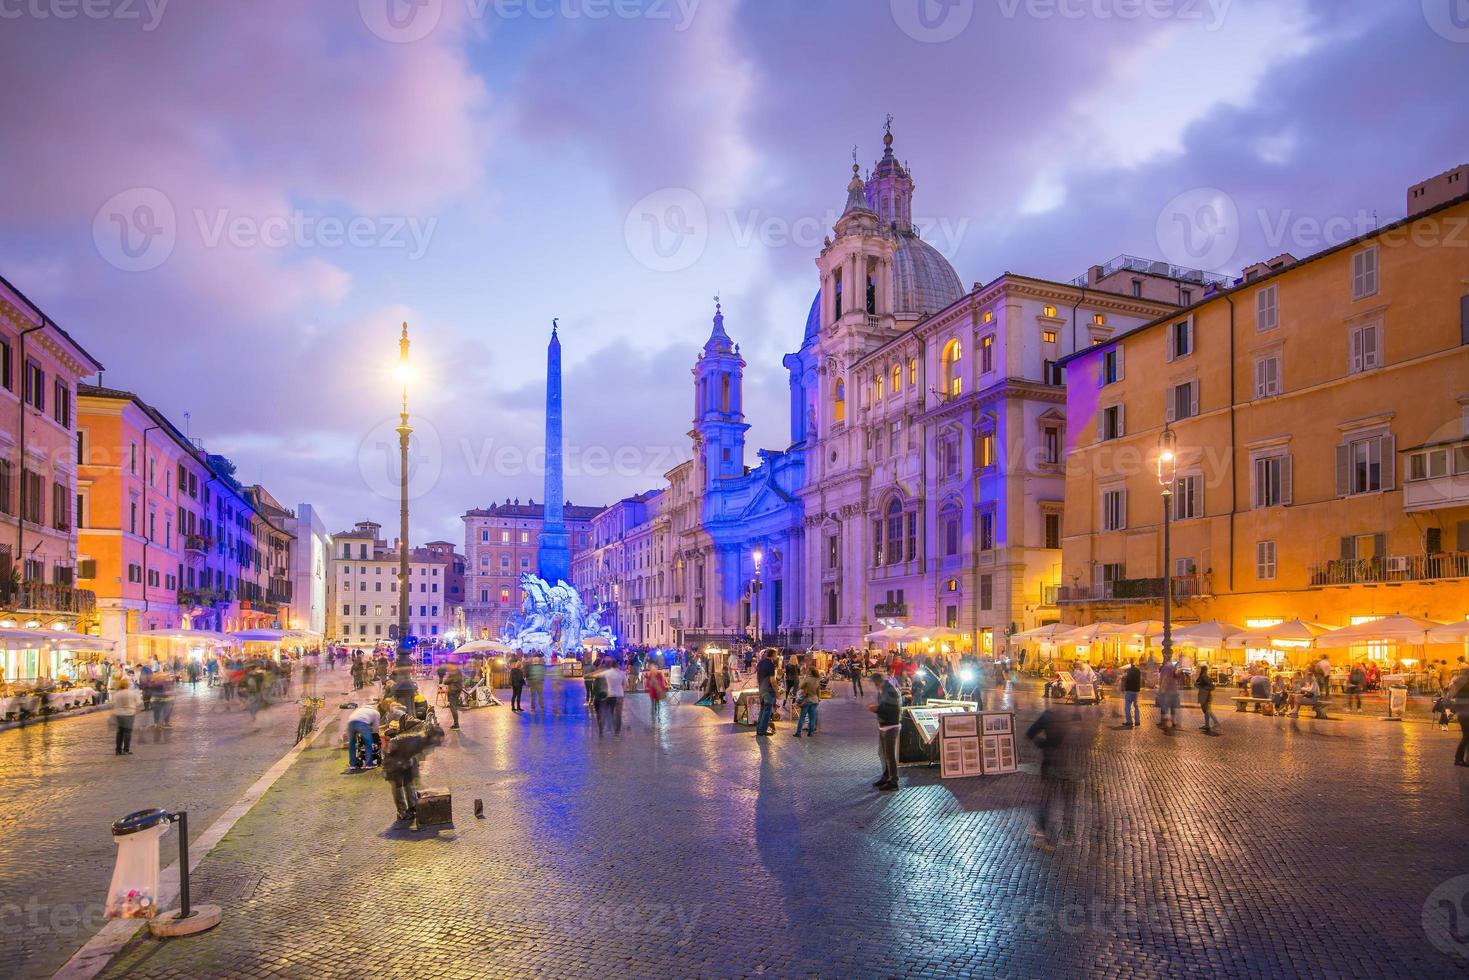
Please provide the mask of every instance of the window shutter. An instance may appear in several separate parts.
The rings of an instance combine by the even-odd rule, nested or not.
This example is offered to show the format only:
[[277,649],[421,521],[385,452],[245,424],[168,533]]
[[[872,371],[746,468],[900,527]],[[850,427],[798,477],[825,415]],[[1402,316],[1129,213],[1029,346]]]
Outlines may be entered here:
[[1348,536],[1344,536],[1340,538],[1340,557],[1344,560],[1354,560],[1356,556],[1355,538]]
[[1124,352],[1122,346],[1120,345],[1115,348],[1116,372],[1116,380],[1120,382],[1124,377]]
[[1195,488],[1193,516],[1200,517],[1204,517],[1206,513],[1204,496],[1205,492],[1205,487],[1203,478],[1201,476],[1192,478]]
[[1461,300],[1460,308],[1461,328],[1461,344],[1469,345],[1469,295],[1465,295]]
[[1166,358],[1170,363],[1175,359],[1176,355],[1175,348],[1176,326],[1170,323],[1166,329],[1166,341],[1167,347],[1166,354]]
[[1117,406],[1117,427],[1116,436],[1119,438],[1125,434],[1125,406],[1121,404]]
[[1165,417],[1166,421],[1171,422],[1175,420],[1175,407],[1177,400],[1177,392],[1175,387],[1169,387],[1165,389]]
[[1119,529],[1125,529],[1128,525],[1128,493],[1126,489],[1121,489],[1120,494],[1119,517]]
[[1190,405],[1190,416],[1193,417],[1199,415],[1199,387],[1200,383],[1198,379],[1194,379],[1189,383]]
[[1349,347],[1349,373],[1358,373],[1362,371],[1364,362],[1363,355],[1364,345],[1363,330],[1360,328],[1352,331]]
[[1469,520],[1462,520],[1457,522],[1456,529],[1456,533],[1457,541],[1456,550],[1460,552],[1469,552]]
[[1292,503],[1292,458],[1289,454],[1281,457],[1281,504],[1288,505]]
[[1268,359],[1256,360],[1255,367],[1255,398],[1258,399],[1265,397],[1266,391],[1266,379]]
[[1382,490],[1390,490],[1394,488],[1397,462],[1395,452],[1395,437],[1390,433],[1379,437],[1382,468]]
[[1378,533],[1373,535],[1373,539],[1374,557],[1380,559],[1386,555],[1386,537],[1385,533]]
[[1350,449],[1348,445],[1337,445],[1336,450],[1336,492],[1339,497],[1348,495],[1350,488],[1349,478],[1350,474]]

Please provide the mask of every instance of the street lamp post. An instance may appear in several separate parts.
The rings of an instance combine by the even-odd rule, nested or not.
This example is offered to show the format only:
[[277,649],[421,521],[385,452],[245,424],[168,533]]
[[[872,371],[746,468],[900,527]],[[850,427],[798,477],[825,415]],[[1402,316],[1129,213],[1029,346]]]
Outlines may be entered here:
[[1171,513],[1177,462],[1176,438],[1171,429],[1166,426],[1159,437],[1157,463],[1157,478],[1161,488],[1163,508],[1163,609],[1162,614],[1163,632],[1162,637],[1163,663],[1171,662],[1173,649],[1172,637]]
[[752,584],[752,610],[753,644],[758,652],[761,643],[760,622],[760,605],[759,596],[761,589],[761,568],[763,557],[762,549],[756,548],[753,553],[754,568],[755,572]]
[[398,640],[395,666],[394,697],[409,711],[413,711],[416,686],[412,678],[412,666],[407,642],[409,623],[410,583],[408,486],[409,478],[409,448],[412,429],[409,423],[408,406],[408,385],[410,377],[408,326],[405,320],[399,342],[399,359],[395,374],[402,387],[400,422],[396,428],[399,438],[400,460],[400,530],[398,588]]

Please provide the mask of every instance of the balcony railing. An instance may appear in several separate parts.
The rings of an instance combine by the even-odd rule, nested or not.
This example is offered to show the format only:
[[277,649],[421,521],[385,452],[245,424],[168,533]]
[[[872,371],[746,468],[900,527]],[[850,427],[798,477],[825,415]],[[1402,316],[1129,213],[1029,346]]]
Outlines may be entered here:
[[178,598],[180,605],[206,607],[227,604],[232,600],[229,591],[221,591],[195,588],[179,590]]
[[96,599],[94,592],[63,585],[32,583],[21,583],[0,587],[0,606],[7,610],[64,613],[83,615],[95,613]]
[[[1162,600],[1164,593],[1164,577],[1150,578],[1120,579],[1084,585],[1059,586],[1057,600],[1061,603],[1108,601],[1141,601]],[[1172,577],[1172,592],[1174,598],[1195,598],[1207,594],[1203,577],[1198,575]]]
[[908,616],[908,605],[904,602],[893,602],[889,603],[879,603],[874,606],[874,618],[880,619],[895,618],[904,618]]
[[1309,584],[1314,587],[1406,582],[1469,578],[1469,552],[1446,552],[1429,555],[1405,555],[1355,559],[1335,559],[1317,562],[1309,566]]
[[212,542],[206,536],[195,534],[187,534],[184,539],[184,550],[207,553],[211,546]]

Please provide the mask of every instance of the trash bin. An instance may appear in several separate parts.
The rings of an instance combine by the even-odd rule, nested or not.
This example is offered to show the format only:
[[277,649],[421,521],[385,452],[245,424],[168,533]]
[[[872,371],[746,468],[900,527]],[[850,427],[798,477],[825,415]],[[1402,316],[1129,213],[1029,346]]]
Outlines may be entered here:
[[162,809],[148,809],[134,812],[114,822],[111,831],[119,848],[105,906],[105,915],[110,918],[151,918],[157,914],[157,901],[160,872],[159,841],[170,827],[170,815]]

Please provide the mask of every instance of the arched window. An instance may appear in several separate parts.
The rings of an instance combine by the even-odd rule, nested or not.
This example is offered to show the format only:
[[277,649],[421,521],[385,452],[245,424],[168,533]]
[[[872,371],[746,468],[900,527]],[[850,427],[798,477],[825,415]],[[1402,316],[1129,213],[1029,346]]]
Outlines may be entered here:
[[845,394],[844,383],[842,379],[837,379],[835,383],[834,394],[834,421],[844,421],[845,417]]
[[880,373],[875,376],[875,384],[876,398],[879,399],[883,398],[885,394],[885,377]]
[[959,363],[962,356],[962,346],[960,340],[956,338],[949,341],[943,350],[942,358],[943,370],[944,391],[951,397],[956,397],[962,393],[962,376]]
[[904,553],[903,538],[903,527],[904,523],[902,506],[898,498],[894,497],[887,506],[886,513],[886,547],[887,563],[892,564],[900,562]]
[[894,365],[891,370],[891,386],[893,393],[899,392],[901,388],[902,371],[900,365]]

